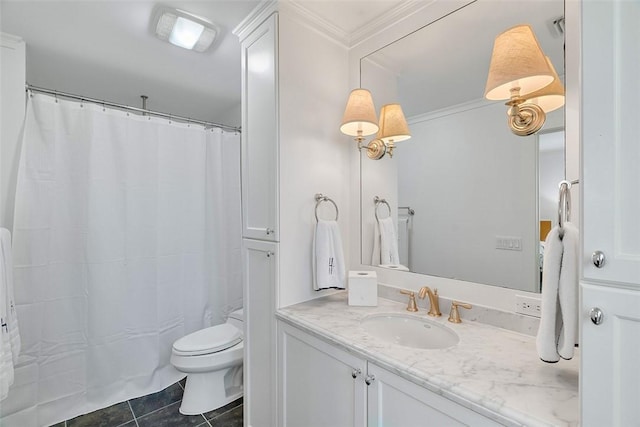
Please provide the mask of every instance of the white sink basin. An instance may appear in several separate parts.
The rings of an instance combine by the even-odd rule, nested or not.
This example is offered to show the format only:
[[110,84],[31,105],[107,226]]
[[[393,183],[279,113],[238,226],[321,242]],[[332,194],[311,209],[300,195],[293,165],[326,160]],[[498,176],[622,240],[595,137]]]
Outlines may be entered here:
[[443,349],[456,345],[459,341],[459,337],[454,331],[447,327],[429,320],[401,314],[382,314],[369,316],[361,321],[362,326],[367,333],[388,342],[414,348],[425,349]]

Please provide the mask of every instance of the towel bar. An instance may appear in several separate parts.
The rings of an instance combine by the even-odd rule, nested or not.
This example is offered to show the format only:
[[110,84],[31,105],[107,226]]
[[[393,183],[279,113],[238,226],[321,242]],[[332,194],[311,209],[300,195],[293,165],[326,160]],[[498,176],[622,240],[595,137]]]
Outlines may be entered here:
[[319,221],[318,214],[318,209],[319,205],[323,202],[328,202],[332,203],[335,208],[336,212],[335,222],[336,221],[338,220],[339,212],[337,205],[332,199],[318,192],[315,196],[316,203],[315,210],[315,218],[317,223]]
[[381,199],[380,197],[376,196],[374,198],[375,207],[374,210],[374,214],[377,221],[379,221],[378,210],[379,205],[382,204],[386,205],[388,209],[388,217],[392,216],[391,215],[391,209],[390,204],[385,200],[387,199]]
[[564,223],[570,221],[571,201],[571,195],[570,191],[572,184],[578,183],[578,180],[569,182],[569,181],[564,180],[559,183],[559,193],[558,216],[558,222],[560,234],[560,238],[562,238],[564,234]]

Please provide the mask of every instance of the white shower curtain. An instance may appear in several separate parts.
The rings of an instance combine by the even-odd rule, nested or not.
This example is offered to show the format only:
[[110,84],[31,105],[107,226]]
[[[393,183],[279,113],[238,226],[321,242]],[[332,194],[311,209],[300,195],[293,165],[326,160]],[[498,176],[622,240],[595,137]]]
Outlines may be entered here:
[[22,338],[22,352],[16,372],[16,382],[0,409],[2,426],[44,426],[121,401],[163,389],[181,377],[169,363],[172,343],[185,334],[222,321],[227,312],[242,305],[240,269],[239,135],[155,118],[134,115],[93,104],[71,102],[37,94],[29,98],[17,189],[14,234],[15,293]]

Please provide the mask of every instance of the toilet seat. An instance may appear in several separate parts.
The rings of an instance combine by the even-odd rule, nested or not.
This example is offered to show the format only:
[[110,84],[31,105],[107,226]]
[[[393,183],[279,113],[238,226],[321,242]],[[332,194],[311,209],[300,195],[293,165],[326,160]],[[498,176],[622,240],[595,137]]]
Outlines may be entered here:
[[187,335],[177,340],[173,345],[173,354],[181,356],[195,356],[219,352],[232,347],[242,341],[242,332],[230,324],[227,323],[218,325],[200,330]]

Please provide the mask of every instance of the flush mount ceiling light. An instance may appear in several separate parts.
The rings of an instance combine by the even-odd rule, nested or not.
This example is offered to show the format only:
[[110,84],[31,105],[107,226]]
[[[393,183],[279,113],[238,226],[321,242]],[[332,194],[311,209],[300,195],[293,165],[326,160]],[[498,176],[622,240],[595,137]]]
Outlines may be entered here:
[[178,9],[160,8],[156,14],[155,23],[155,33],[158,38],[183,48],[199,52],[203,52],[211,46],[219,32],[219,28],[211,22],[203,18]]

